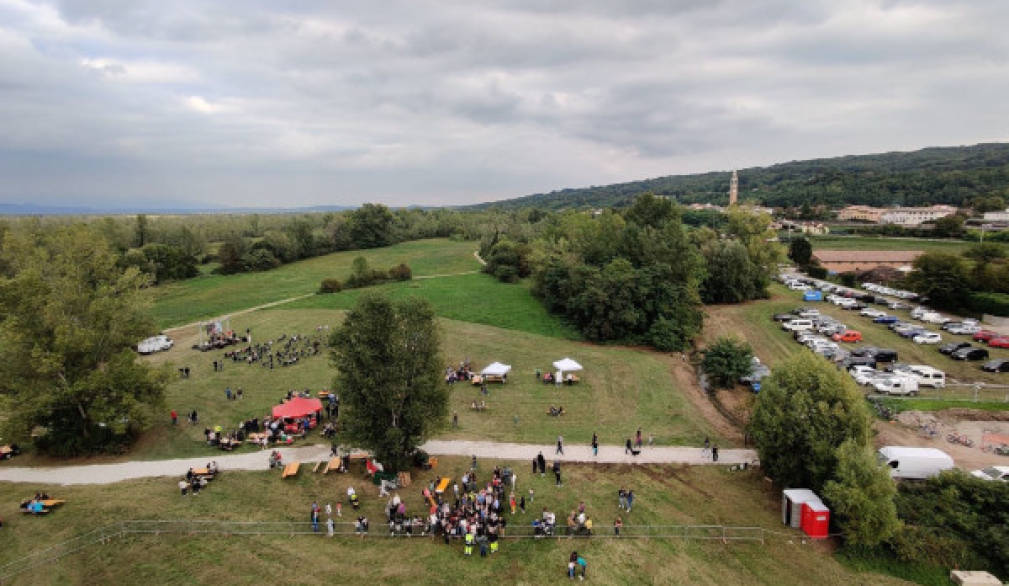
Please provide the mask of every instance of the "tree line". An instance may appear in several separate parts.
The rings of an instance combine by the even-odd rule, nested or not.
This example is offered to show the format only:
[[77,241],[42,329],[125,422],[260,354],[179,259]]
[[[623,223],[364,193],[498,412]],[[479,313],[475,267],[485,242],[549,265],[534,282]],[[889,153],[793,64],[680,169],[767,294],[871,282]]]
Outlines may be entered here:
[[[996,143],[959,147],[928,148],[915,151],[839,157],[790,162],[766,167],[747,168],[739,171],[739,191],[741,200],[751,200],[765,206],[793,208],[812,206],[840,207],[853,204],[884,206],[896,205],[911,206],[942,204],[961,206],[976,203],[987,207],[987,198],[1009,196],[1009,144]],[[727,204],[730,171],[721,171],[698,174],[668,176],[611,185],[562,190],[473,206],[474,209],[536,207],[553,210],[572,208],[627,206],[640,194],[647,192],[668,196],[684,204],[697,203]]]

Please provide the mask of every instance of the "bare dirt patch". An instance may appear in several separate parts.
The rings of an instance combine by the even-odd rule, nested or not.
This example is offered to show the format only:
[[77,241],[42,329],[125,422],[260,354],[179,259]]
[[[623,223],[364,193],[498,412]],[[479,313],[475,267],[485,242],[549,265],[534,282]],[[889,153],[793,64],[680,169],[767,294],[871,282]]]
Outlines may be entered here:
[[[900,413],[894,422],[879,421],[875,427],[878,433],[876,440],[877,445],[899,445],[929,447],[937,448],[949,454],[958,466],[964,469],[971,470],[991,465],[1009,465],[1009,457],[983,451],[982,435],[990,433],[1009,435],[1009,413],[989,412],[966,409],[951,409],[934,412],[908,411]],[[975,443],[970,447],[947,441],[948,434],[964,435]]]

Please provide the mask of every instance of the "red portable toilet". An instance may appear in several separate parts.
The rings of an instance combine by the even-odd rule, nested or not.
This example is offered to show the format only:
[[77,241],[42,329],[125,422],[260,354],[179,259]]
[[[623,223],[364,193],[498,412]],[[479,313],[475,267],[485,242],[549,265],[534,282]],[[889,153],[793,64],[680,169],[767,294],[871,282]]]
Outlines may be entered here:
[[829,533],[829,510],[821,501],[806,501],[802,505],[801,529],[810,537],[814,539],[824,539],[828,537]]

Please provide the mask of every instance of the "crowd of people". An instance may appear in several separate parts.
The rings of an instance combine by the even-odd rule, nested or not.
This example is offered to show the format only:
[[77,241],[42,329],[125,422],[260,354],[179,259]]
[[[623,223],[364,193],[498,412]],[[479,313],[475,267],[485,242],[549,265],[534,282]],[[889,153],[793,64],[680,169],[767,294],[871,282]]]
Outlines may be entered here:
[[450,365],[445,368],[445,380],[447,384],[453,384],[460,381],[470,381],[475,373],[472,371],[470,363],[468,359],[461,361],[457,368]]
[[[224,360],[230,360],[234,362],[244,362],[250,365],[258,363],[265,368],[273,369],[275,364],[281,366],[290,366],[298,363],[299,359],[318,355],[326,345],[326,340],[320,328],[315,335],[305,336],[298,334],[291,335],[283,334],[276,341],[272,340],[262,343],[250,344],[243,348],[229,351],[224,353]],[[251,340],[251,335],[246,337]]]

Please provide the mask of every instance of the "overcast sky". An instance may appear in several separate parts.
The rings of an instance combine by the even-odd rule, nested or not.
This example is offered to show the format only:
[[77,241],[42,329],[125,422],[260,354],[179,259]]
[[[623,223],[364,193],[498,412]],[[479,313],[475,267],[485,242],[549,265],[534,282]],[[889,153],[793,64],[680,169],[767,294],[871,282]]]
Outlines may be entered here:
[[516,0],[511,2],[394,0],[352,2],[159,0],[0,0],[0,203],[109,206],[293,206],[380,201],[391,205],[471,203],[571,187],[825,156],[1006,140],[1009,135],[1009,3],[1005,0],[950,1],[758,0]]

